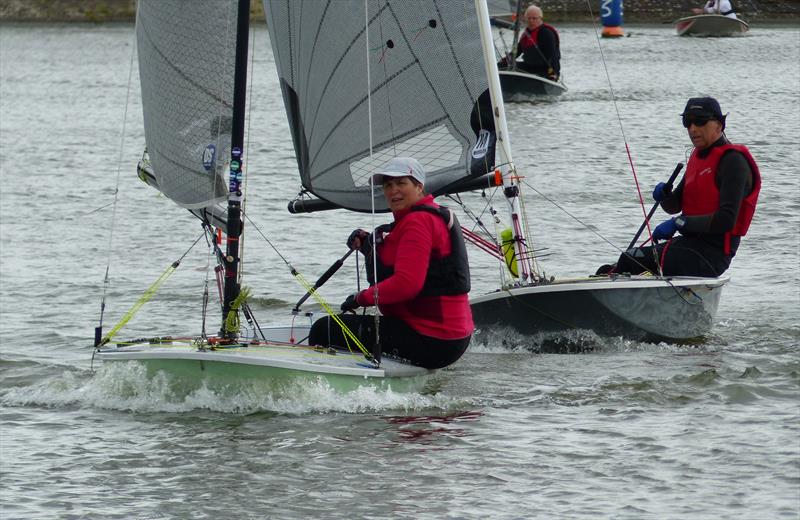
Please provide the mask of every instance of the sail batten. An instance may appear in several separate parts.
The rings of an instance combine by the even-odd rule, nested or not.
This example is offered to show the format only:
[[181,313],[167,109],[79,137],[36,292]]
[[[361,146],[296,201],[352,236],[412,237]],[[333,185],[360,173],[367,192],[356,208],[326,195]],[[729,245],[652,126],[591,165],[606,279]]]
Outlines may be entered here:
[[269,30],[303,188],[317,197],[349,210],[367,211],[374,205],[379,210],[387,209],[382,194],[371,191],[368,176],[389,159],[401,155],[415,156],[427,171],[426,188],[432,192],[463,179],[480,175],[493,165],[493,157],[486,156],[483,164],[476,170],[473,150],[481,139],[478,101],[488,88],[473,0],[344,0],[322,4],[311,0],[264,0]]

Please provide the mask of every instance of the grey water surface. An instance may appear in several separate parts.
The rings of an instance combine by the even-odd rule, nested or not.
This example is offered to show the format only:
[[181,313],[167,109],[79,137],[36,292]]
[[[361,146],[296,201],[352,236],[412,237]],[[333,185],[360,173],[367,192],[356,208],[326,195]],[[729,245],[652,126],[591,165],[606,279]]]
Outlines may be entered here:
[[[520,336],[507,331],[484,331],[458,363],[436,375],[420,394],[362,390],[341,396],[322,383],[266,394],[257,386],[179,393],[165,376],[148,379],[137,366],[102,367],[90,362],[103,292],[107,303],[103,324],[108,331],[170,264],[186,252],[202,230],[196,220],[137,179],[134,168],[144,146],[132,25],[119,25],[2,25],[0,36],[0,518],[499,518],[625,518],[636,519],[797,518],[800,514],[800,278],[800,27],[755,25],[745,37],[720,39],[678,38],[669,25],[626,26],[627,38],[600,41],[591,25],[562,25],[563,73],[570,91],[555,100],[507,106],[513,153],[524,180],[525,205],[547,275],[583,276],[615,258],[643,219],[633,171],[649,208],[651,186],[667,178],[678,161],[685,161],[690,144],[678,115],[688,97],[714,94],[729,114],[727,136],[750,147],[765,180],[755,220],[732,266],[712,334],[693,345],[649,344],[577,333],[562,339],[593,347],[583,354],[541,354],[546,338]],[[291,216],[285,205],[299,190],[294,154],[265,28],[255,29],[249,140],[246,155],[248,191],[245,278],[261,323],[287,323],[292,305],[304,293],[283,259],[312,281],[345,252],[344,241],[352,228],[376,226],[387,218],[341,212]],[[195,334],[201,329],[201,296],[210,271],[207,247],[202,239],[153,299],[140,310],[120,335]],[[470,249],[475,294],[497,288],[499,268],[478,250]],[[350,261],[321,291],[336,305],[355,288],[355,268]],[[467,195],[464,200],[485,217],[487,200],[504,216],[502,196]]]

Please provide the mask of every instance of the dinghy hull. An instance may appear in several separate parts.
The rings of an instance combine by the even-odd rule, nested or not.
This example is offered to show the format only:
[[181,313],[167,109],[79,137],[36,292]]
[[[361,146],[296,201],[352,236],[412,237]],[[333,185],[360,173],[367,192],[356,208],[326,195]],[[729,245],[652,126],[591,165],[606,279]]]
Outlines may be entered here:
[[719,37],[741,35],[749,30],[749,25],[742,20],[715,14],[704,14],[679,19],[675,23],[676,33],[681,36]]
[[480,296],[470,301],[476,327],[483,328],[506,326],[525,334],[578,330],[590,330],[602,336],[620,336],[636,340],[681,342],[700,338],[710,331],[716,314],[722,288],[729,278],[723,277],[710,279],[688,277],[659,279],[645,276],[621,277],[598,277],[511,288]]
[[[94,358],[104,362],[137,362],[143,364],[151,376],[162,370],[171,377],[195,384],[227,385],[256,380],[275,384],[276,388],[291,383],[301,383],[323,379],[337,391],[349,391],[365,385],[398,391],[418,391],[424,387],[427,377],[434,371],[385,358],[377,368],[361,354],[329,349],[316,349],[306,345],[294,345],[287,343],[242,342],[234,346],[199,347],[192,339],[162,339],[123,343],[98,349]],[[282,336],[285,329],[281,329],[276,337]]]
[[509,102],[520,102],[529,101],[546,96],[557,96],[567,91],[567,87],[563,83],[554,81],[532,74],[521,71],[500,70],[499,75],[504,101]]

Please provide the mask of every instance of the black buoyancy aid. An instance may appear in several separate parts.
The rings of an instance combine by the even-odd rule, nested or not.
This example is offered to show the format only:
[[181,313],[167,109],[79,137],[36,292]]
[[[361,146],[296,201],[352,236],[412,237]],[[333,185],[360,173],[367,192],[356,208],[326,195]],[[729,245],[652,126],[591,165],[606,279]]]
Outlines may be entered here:
[[[411,207],[411,211],[425,211],[438,216],[443,220],[448,229],[451,246],[451,252],[448,256],[440,258],[431,258],[429,264],[424,284],[419,296],[433,296],[456,295],[468,293],[471,288],[469,266],[465,242],[460,225],[455,215],[449,208],[441,206],[416,205]],[[377,278],[379,282],[394,274],[394,268],[382,263],[378,254],[375,264],[377,268]],[[373,236],[377,237],[380,245],[382,235],[388,233],[394,228],[395,222],[376,227]],[[375,283],[372,273],[373,261],[370,254],[367,263],[367,277],[371,286]]]

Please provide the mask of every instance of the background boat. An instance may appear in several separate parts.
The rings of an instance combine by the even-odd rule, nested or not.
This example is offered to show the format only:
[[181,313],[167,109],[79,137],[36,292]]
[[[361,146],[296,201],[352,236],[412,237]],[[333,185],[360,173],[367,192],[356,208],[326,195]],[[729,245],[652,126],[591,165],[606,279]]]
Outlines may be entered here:
[[486,334],[493,326],[513,329],[525,334],[556,333],[566,334],[571,331],[590,331],[603,336],[622,337],[643,341],[683,341],[694,340],[708,334],[713,324],[723,287],[729,280],[728,276],[716,279],[690,278],[658,279],[648,275],[611,278],[604,277],[558,280],[548,284],[525,287],[513,287],[474,297],[471,302],[476,323]]
[[682,18],[674,22],[676,32],[680,36],[696,36],[715,37],[741,35],[749,31],[749,25],[744,20],[733,18],[718,14],[701,14]]
[[568,90],[566,86],[561,80],[556,81],[529,73],[519,69],[513,70],[499,70],[499,74],[504,98],[507,102],[532,101],[543,96],[556,96],[560,95]]
[[[505,102],[517,102],[534,101],[543,97],[560,95],[568,90],[561,78],[554,80],[533,74],[518,67],[512,62],[510,67],[499,67],[500,81]],[[494,43],[498,59],[513,53],[516,48],[522,24],[516,23],[521,19],[525,7],[522,2],[514,0],[488,0],[487,5],[489,10],[491,25],[496,28],[497,34]]]

